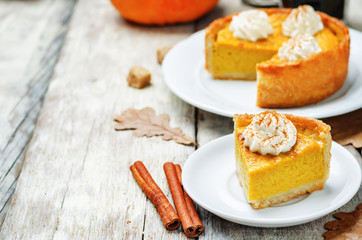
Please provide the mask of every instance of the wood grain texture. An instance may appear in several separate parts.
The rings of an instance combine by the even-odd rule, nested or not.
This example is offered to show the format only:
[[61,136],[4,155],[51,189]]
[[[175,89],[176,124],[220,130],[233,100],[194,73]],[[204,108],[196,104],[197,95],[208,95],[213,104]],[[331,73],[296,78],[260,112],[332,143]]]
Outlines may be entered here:
[[25,151],[35,126],[35,122],[41,109],[41,104],[61,48],[75,0],[43,0],[39,1],[0,1],[0,110],[0,225],[2,224],[14,191],[24,157]]
[[[162,79],[160,66],[157,62],[156,50],[159,45],[173,44],[188,36],[195,29],[192,24],[161,28],[155,27],[144,27],[125,22],[112,7],[108,1],[98,0],[90,1],[84,0],[78,2],[61,56],[48,91],[26,159],[16,192],[0,235],[9,239],[116,239],[141,239],[143,234],[158,239],[168,239],[170,235],[185,238],[181,231],[167,232],[163,227],[157,212],[136,184],[129,170],[129,166],[136,160],[142,160],[156,181],[169,197],[170,196],[162,168],[163,162],[170,161],[181,163],[194,151],[193,147],[182,146],[171,141],[166,142],[158,138],[134,138],[131,131],[115,132],[112,114],[121,112],[130,107],[141,108],[148,106],[153,107],[157,114],[166,113],[170,115],[172,127],[180,126],[187,135],[194,136],[194,108],[181,101],[168,90]],[[126,80],[128,69],[134,65],[142,65],[152,72],[152,83],[150,87],[140,90],[128,87]]]
[[[160,66],[157,62],[156,51],[160,45],[172,45],[185,38],[195,31],[207,26],[213,19],[238,11],[243,8],[239,0],[222,0],[210,14],[195,23],[163,27],[145,27],[124,21],[112,7],[108,1],[100,0],[79,0],[75,10],[61,55],[54,74],[32,139],[27,152],[21,176],[0,234],[1,239],[187,239],[181,229],[173,231],[165,230],[156,209],[143,193],[133,178],[128,166],[137,160],[142,160],[154,179],[172,203],[172,199],[162,167],[165,162],[169,161],[183,165],[188,157],[195,151],[194,147],[184,146],[171,141],[165,142],[158,137],[146,138],[134,138],[131,131],[115,132],[114,127],[113,114],[121,112],[131,107],[139,109],[148,106],[156,109],[156,114],[167,113],[171,119],[171,127],[180,127],[188,136],[195,136],[201,146],[214,139],[233,131],[233,120],[196,109],[178,98],[169,91],[163,80]],[[267,229],[243,226],[226,221],[198,207],[206,231],[198,239],[321,239],[324,223],[332,218],[332,214],[313,222],[295,227]],[[148,69],[152,74],[151,86],[141,90],[129,87],[126,80],[129,69],[135,65],[140,65]],[[361,201],[361,189],[357,196],[341,210],[354,209],[357,201]]]

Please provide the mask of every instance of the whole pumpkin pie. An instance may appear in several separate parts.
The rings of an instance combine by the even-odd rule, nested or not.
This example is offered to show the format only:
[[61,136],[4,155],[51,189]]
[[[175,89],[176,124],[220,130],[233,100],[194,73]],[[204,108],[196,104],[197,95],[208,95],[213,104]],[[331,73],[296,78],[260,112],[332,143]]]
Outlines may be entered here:
[[266,111],[257,115],[241,114],[236,114],[234,118],[236,168],[236,172],[241,186],[248,201],[254,209],[265,208],[318,190],[322,190],[329,175],[331,142],[330,127],[321,121],[309,118],[280,114],[273,111]]
[[[296,9],[269,9],[251,10],[218,19],[211,23],[206,30],[205,41],[205,67],[215,79],[248,80],[257,80],[257,106],[266,108],[267,107],[280,108],[301,106],[317,102],[328,97],[341,88],[347,76],[350,41],[348,28],[339,20],[320,12],[316,12],[309,6],[303,6]],[[302,35],[307,33],[313,36],[319,47],[320,51],[292,60],[279,57],[279,49],[292,38],[297,38],[298,34]]]

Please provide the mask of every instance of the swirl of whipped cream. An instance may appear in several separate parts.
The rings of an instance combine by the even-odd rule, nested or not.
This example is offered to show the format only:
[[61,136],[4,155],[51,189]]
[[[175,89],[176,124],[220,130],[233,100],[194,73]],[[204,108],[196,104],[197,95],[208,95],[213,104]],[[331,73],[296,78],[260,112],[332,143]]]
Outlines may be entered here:
[[254,116],[252,121],[246,128],[242,134],[242,137],[245,139],[244,144],[245,146],[249,146],[250,151],[254,152],[258,152],[264,155],[269,154],[273,155],[277,155],[282,152],[287,152],[295,145],[297,137],[297,131],[295,127],[292,122],[285,117],[285,115],[278,113],[274,111],[265,111]]
[[324,27],[323,23],[319,14],[317,14],[311,6],[307,5],[303,5],[293,10],[282,24],[283,34],[290,37],[294,38],[299,35],[308,33],[313,35],[323,29]]
[[229,28],[233,33],[234,37],[255,42],[259,39],[267,38],[269,34],[273,33],[273,29],[271,24],[269,22],[269,18],[267,14],[263,11],[259,10],[249,10],[241,12],[237,15],[233,16]]
[[318,53],[322,51],[320,47],[313,36],[309,34],[303,34],[305,35],[300,35],[296,38],[294,39],[290,39],[281,46],[278,51],[278,55],[280,59],[285,60],[292,61],[305,59],[309,57],[311,55]]

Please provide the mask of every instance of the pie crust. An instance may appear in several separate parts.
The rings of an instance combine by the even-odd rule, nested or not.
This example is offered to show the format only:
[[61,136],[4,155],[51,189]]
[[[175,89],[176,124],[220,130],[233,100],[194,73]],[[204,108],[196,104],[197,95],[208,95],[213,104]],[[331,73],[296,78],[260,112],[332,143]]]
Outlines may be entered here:
[[[332,48],[311,56],[307,59],[294,61],[288,61],[279,59],[277,55],[268,60],[261,62],[256,65],[257,85],[257,99],[256,106],[264,108],[280,108],[297,107],[302,106],[320,101],[330,96],[342,87],[347,76],[350,45],[350,37],[348,28],[339,20],[321,12],[317,12],[321,17],[325,28],[329,28],[336,36],[338,40],[338,45]],[[213,21],[206,29],[205,42],[205,68],[212,74],[214,79],[231,79],[235,80],[239,79],[248,80],[255,78],[255,75],[241,72],[226,72],[222,74],[215,73],[212,63],[213,59],[214,49],[218,32],[226,26],[231,20],[233,15]],[[292,9],[274,9],[261,9],[269,15],[279,13],[289,14]],[[234,51],[244,51],[245,47],[241,44],[234,48]],[[255,48],[259,48],[256,43]]]

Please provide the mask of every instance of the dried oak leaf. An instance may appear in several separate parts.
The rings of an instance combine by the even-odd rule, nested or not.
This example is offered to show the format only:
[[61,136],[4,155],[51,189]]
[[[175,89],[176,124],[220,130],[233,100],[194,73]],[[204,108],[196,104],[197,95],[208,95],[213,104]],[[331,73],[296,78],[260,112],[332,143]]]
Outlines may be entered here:
[[145,136],[149,137],[154,136],[162,136],[162,139],[168,141],[173,140],[180,144],[189,145],[196,145],[195,141],[190,137],[182,133],[182,130],[179,128],[171,128],[169,125],[170,119],[167,114],[156,115],[154,109],[147,107],[140,110],[130,108],[126,110],[119,115],[114,115],[114,120],[117,122],[115,126],[115,130],[135,130],[133,135],[137,137]]
[[340,220],[338,220],[327,222],[324,226],[328,231],[322,235],[327,239],[339,240],[340,239],[362,239],[362,203],[358,205],[356,210],[352,212],[348,213],[342,212],[334,214],[334,217]]

